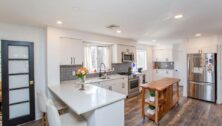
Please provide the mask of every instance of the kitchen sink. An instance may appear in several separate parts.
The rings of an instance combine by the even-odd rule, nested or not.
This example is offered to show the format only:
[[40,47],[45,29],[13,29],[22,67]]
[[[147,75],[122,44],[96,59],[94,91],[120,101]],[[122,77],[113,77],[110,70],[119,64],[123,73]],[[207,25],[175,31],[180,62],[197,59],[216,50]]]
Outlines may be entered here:
[[98,79],[110,79],[110,77],[108,76],[103,76]]

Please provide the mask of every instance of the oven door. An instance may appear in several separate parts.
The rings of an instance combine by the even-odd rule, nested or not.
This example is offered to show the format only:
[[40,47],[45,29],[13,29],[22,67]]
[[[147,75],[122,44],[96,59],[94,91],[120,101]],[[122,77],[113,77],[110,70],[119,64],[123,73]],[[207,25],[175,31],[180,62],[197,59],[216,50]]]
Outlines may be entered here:
[[139,86],[139,79],[130,79],[130,83],[129,88],[132,89],[140,87]]
[[129,84],[128,88],[129,86],[128,93],[128,97],[132,97],[138,95],[139,93],[139,78],[132,78],[134,79],[129,79]]

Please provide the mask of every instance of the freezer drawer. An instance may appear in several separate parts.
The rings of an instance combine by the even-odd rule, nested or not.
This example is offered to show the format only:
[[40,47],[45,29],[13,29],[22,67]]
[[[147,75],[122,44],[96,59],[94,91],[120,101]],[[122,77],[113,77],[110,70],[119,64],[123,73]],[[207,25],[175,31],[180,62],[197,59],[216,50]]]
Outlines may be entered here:
[[191,97],[203,100],[212,102],[216,102],[216,91],[215,84],[213,83],[202,83],[194,82],[190,81],[188,85],[188,96]]

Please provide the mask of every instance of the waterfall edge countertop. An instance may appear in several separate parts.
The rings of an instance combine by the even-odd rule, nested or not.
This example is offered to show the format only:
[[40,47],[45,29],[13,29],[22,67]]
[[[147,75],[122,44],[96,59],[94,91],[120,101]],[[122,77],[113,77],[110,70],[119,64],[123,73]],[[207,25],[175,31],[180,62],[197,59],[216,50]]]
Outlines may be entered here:
[[55,95],[62,101],[73,111],[77,114],[80,115],[91,111],[104,106],[109,105],[118,101],[120,101],[126,98],[126,96],[119,93],[95,86],[91,84],[87,84],[85,85],[86,89],[84,90],[78,90],[80,89],[80,85],[79,84],[69,83],[65,83],[67,84],[62,84],[53,86],[49,86],[50,91]]

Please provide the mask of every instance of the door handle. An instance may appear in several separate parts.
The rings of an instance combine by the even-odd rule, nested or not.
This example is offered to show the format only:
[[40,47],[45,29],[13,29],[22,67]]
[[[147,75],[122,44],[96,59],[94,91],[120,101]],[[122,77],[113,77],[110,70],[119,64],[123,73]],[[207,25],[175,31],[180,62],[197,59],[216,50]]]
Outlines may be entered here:
[[30,86],[31,85],[34,85],[34,81],[29,81]]
[[122,83],[122,88],[125,88],[125,83]]
[[111,90],[112,90],[112,86],[109,86],[108,89]]

